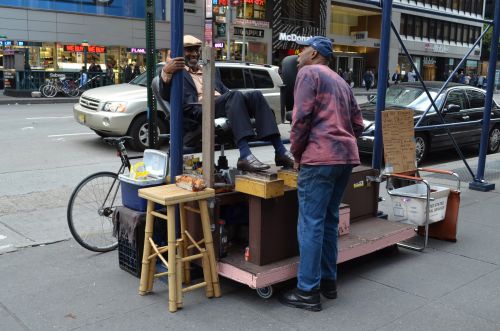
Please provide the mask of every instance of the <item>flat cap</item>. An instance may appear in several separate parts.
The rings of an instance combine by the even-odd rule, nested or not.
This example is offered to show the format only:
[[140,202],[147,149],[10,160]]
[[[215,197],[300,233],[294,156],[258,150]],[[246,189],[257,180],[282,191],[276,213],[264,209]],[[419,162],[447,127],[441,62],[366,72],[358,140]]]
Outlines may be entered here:
[[202,45],[202,41],[195,37],[191,35],[185,35],[183,38],[183,47],[187,47],[200,46]]

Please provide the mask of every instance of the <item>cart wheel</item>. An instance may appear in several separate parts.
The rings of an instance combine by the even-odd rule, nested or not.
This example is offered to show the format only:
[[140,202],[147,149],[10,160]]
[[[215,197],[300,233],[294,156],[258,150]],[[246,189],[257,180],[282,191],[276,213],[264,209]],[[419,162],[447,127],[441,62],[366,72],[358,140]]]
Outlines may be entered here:
[[273,293],[273,287],[271,286],[266,286],[268,287],[257,288],[256,291],[259,296],[260,297],[264,299],[268,299],[272,297]]

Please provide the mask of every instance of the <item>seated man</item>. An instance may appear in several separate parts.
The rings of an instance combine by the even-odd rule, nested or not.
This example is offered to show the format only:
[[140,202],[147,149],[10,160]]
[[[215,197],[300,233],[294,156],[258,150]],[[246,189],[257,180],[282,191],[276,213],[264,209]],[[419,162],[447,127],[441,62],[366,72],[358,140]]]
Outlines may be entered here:
[[[277,166],[293,167],[293,156],[284,146],[281,140],[274,113],[260,91],[251,91],[247,93],[229,90],[223,83],[217,71],[215,79],[215,118],[228,117],[234,138],[240,152],[240,156],[237,165],[238,169],[248,171],[261,171],[267,169],[271,166],[261,163],[251,152],[247,140],[255,134],[251,122],[251,118],[255,118],[257,133],[260,139],[271,141],[275,149],[275,162]],[[177,57],[168,61],[162,69],[159,87],[161,97],[170,102],[171,80],[174,73],[182,70],[184,91],[183,102],[184,124],[184,134],[188,135],[201,127],[202,113],[201,101],[203,84],[202,75],[202,68],[198,63],[200,55],[201,40],[187,34],[183,39],[184,57]]]

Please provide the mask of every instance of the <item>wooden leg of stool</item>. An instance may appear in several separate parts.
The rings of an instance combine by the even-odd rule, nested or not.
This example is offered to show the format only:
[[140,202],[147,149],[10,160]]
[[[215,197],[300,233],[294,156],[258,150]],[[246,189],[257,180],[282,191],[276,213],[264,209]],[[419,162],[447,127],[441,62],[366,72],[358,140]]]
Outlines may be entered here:
[[[182,202],[180,205],[179,203],[180,213],[180,221],[182,245],[182,256],[184,257],[188,256],[188,252],[187,247],[188,243],[188,239],[185,233],[187,229],[186,222],[186,210],[184,209],[184,205]],[[188,285],[189,284],[191,279],[190,274],[190,263],[188,262],[184,262],[183,265],[184,269],[183,276],[184,276],[183,280],[186,285]]]
[[220,289],[217,266],[215,256],[212,235],[211,231],[210,218],[208,210],[208,205],[206,200],[199,200],[199,207],[201,216],[201,220],[206,249],[208,254],[210,265],[214,295],[216,297],[220,297],[221,294]]
[[147,291],[150,292],[152,291],[154,283],[154,276],[156,272],[156,267],[157,259],[158,258],[154,257],[150,259],[149,271],[149,275]]
[[173,312],[177,311],[177,303],[176,290],[177,286],[176,279],[176,242],[175,219],[175,206],[169,205],[167,208],[167,227],[168,235],[167,233],[168,249],[168,277],[169,299],[169,311]]
[[151,213],[154,208],[154,202],[149,200],[148,199],[147,206],[147,212],[145,230],[145,234],[143,251],[142,264],[140,284],[139,290],[139,294],[142,295],[146,294],[148,290],[148,283],[150,267],[150,261],[147,257],[150,255],[151,249],[149,239],[152,235],[154,218]]
[[182,308],[183,304],[183,297],[182,286],[183,278],[182,247],[182,240],[178,240],[178,248],[176,260],[176,296],[176,300],[177,308]]
[[203,257],[202,258],[202,262],[203,270],[204,280],[206,284],[206,295],[209,299],[210,298],[214,296],[212,280],[211,276],[211,272],[210,263],[207,251],[205,249],[202,253]]

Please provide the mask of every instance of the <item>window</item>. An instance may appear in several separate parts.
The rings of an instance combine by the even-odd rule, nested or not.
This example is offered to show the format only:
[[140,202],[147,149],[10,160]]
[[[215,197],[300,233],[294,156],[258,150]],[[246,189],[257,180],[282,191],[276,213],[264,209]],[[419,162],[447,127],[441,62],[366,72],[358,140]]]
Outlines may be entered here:
[[400,29],[400,34],[406,36],[407,34],[407,30],[406,26],[407,22],[407,16],[406,14],[402,14],[401,16]]
[[430,19],[429,24],[429,38],[434,39],[436,38],[436,20],[432,19]]
[[457,10],[458,12],[459,8],[459,0],[453,0],[452,3],[452,8],[453,10]]
[[422,37],[422,17],[415,17],[415,37],[423,38]]
[[414,21],[414,16],[410,15],[408,15],[407,18],[407,35],[410,36],[415,36]]
[[243,75],[243,71],[239,68],[220,67],[222,68],[219,68],[221,76],[222,82],[223,80],[224,85],[230,89],[238,89],[245,88],[245,80]]
[[484,107],[485,101],[485,95],[479,91],[473,90],[467,90],[466,92],[469,99],[470,107],[471,108],[480,108]]
[[252,69],[250,71],[253,78],[254,88],[260,89],[265,88],[273,88],[274,84],[272,79],[269,74],[266,70]]
[[483,13],[483,0],[476,0],[477,4],[476,2],[476,14],[478,15],[482,15]]
[[443,39],[442,33],[443,29],[442,30],[443,21],[439,20],[437,20],[436,23],[436,39],[441,40]]
[[287,22],[289,21],[295,25],[302,26],[307,26],[320,27],[320,9],[319,2],[313,2],[298,0],[288,0],[282,2],[282,12],[281,12],[283,20]]
[[467,13],[471,13],[471,9],[472,3],[471,5],[472,0],[465,0],[465,6],[464,11]]
[[466,97],[463,91],[461,90],[452,90],[448,95],[446,102],[445,107],[447,107],[452,104],[460,106],[461,109],[466,109]]
[[444,22],[443,25],[443,40],[446,41],[450,42],[450,30],[449,32],[450,23],[448,22]]
[[422,27],[422,38],[424,38],[429,39],[428,24],[429,19],[427,18],[423,18]]
[[454,23],[450,23],[450,41],[456,42],[456,25],[458,24]]
[[463,30],[463,35],[462,39],[463,43],[469,43],[469,39],[468,37],[469,31],[469,27],[468,25],[464,25],[462,26]]
[[463,39],[462,41],[462,24],[457,24],[456,37],[456,42],[458,43],[462,43]]

